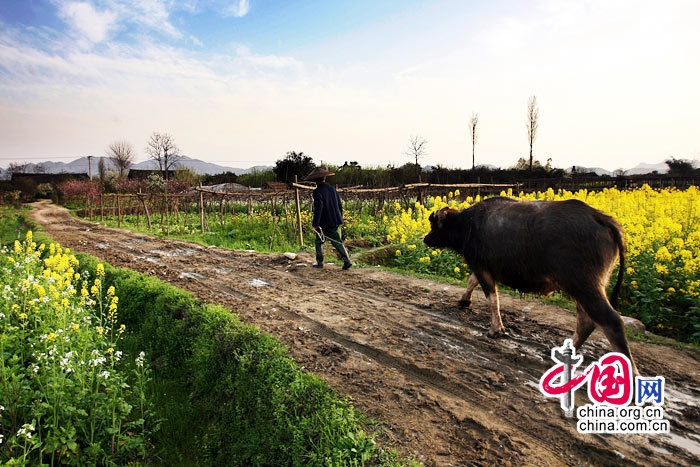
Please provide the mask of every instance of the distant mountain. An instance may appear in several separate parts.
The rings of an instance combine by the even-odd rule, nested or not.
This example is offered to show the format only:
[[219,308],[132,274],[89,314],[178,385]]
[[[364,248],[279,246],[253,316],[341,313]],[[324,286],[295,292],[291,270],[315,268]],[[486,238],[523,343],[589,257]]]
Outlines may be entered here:
[[[664,162],[659,162],[661,163],[653,164],[641,163],[625,172],[626,175],[633,175],[646,174],[651,173],[655,171],[660,174],[668,173],[669,170],[668,165]],[[696,168],[700,168],[700,160],[690,160],[691,164]]]
[[254,171],[263,172],[261,171],[266,171],[274,169],[274,166],[261,165],[259,166],[254,166],[250,168],[246,169],[234,169],[234,171],[242,170],[240,171],[242,172],[236,172],[237,175],[245,174],[250,173]]
[[660,174],[664,174],[668,172],[669,168],[665,162],[661,162],[656,164],[641,163],[636,166],[629,169],[625,171],[625,175],[638,175],[647,174],[651,173],[655,171]]
[[[186,156],[182,156],[177,165],[179,167],[187,168],[198,174],[205,174],[214,175],[230,171],[238,174],[238,171],[243,171],[243,169],[238,169],[207,162],[197,159],[191,158]],[[149,159],[147,160],[133,165],[132,168],[142,170],[157,170],[159,167],[156,161]]]
[[[198,174],[203,175],[203,174],[214,175],[226,172],[232,172],[238,175],[245,174],[255,170],[268,170],[272,168],[271,166],[256,166],[246,169],[224,166],[185,156],[182,156],[178,163],[178,167],[188,168]],[[142,170],[156,170],[159,168],[157,162],[151,159],[133,165],[132,168]]]
[[[35,163],[28,163],[23,171],[27,173],[88,173],[89,162],[87,157],[81,157],[67,163],[50,161]],[[92,157],[92,174],[95,175],[98,173],[98,165],[100,159],[104,159],[106,168],[108,170],[113,170],[116,168],[110,159],[106,157]]]
[[602,168],[598,167],[592,167],[573,166],[566,169],[567,172],[571,173],[574,168],[575,167],[577,173],[588,173],[593,172],[600,176],[604,176],[602,175],[608,176],[612,175],[612,172]]
[[[199,174],[205,174],[214,175],[226,172],[232,172],[238,175],[249,173],[253,170],[268,170],[272,168],[271,166],[256,166],[246,169],[229,167],[207,162],[202,160],[183,156],[179,162],[178,167],[188,168]],[[67,163],[51,161],[27,164],[24,172],[31,173],[88,173],[88,167],[89,165],[87,157],[81,157]],[[108,157],[92,157],[92,176],[98,175],[98,166],[100,159],[104,159],[106,170],[116,170],[116,167]],[[132,169],[149,170],[154,170],[158,169],[158,163],[151,159],[134,164]],[[0,168],[0,179],[9,178],[9,175],[6,170]]]

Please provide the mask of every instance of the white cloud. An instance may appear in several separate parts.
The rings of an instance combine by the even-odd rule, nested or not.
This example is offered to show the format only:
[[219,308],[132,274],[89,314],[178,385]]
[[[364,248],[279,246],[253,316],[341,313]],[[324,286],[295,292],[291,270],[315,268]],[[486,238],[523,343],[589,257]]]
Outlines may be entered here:
[[175,38],[181,38],[182,34],[170,21],[170,13],[173,6],[173,2],[162,0],[130,0],[126,1],[119,1],[114,3],[116,9],[123,20],[142,26],[148,30],[158,31]]
[[238,17],[242,17],[246,15],[249,11],[250,7],[249,0],[237,0],[227,9],[227,13],[233,16]]
[[97,11],[90,3],[78,2],[69,2],[60,4],[59,9],[59,14],[62,19],[85,38],[92,42],[101,42],[105,40],[109,32],[114,26],[117,19],[117,14],[111,11]]

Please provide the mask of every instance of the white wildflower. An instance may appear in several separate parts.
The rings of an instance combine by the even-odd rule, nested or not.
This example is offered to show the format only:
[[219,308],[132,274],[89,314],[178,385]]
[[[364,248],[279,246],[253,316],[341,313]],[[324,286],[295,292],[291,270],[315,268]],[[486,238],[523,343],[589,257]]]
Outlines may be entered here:
[[31,424],[24,424],[17,432],[17,437],[23,436],[27,439],[29,439],[32,437],[32,433],[35,429],[33,425]]

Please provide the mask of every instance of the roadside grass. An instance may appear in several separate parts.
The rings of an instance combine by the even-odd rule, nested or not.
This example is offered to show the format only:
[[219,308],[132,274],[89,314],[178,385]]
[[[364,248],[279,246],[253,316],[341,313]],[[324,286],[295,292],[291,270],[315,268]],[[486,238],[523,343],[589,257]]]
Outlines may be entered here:
[[[158,450],[158,456],[165,464],[190,464],[193,456],[197,464],[220,464],[229,462],[258,465],[270,465],[289,462],[316,465],[362,465],[369,462],[391,464],[400,462],[399,457],[377,447],[373,435],[367,432],[368,421],[345,400],[318,378],[302,371],[290,357],[282,344],[253,327],[240,322],[235,314],[217,305],[205,305],[188,293],[152,277],[143,276],[127,269],[105,266],[105,283],[113,285],[128,299],[121,303],[120,315],[128,329],[139,330],[132,336],[134,345],[145,348],[152,359],[152,364],[165,400],[172,401],[162,406],[164,421],[162,427],[163,443]],[[81,263],[91,269],[96,259],[81,254]]]
[[16,240],[23,240],[27,232],[30,228],[30,224],[25,220],[31,208],[24,206],[17,208],[10,206],[0,206],[0,236],[1,244],[7,244]]
[[[153,370],[153,380],[149,391],[160,425],[147,458],[149,463],[165,465],[388,465],[420,465],[376,444],[377,427],[319,378],[304,372],[287,354],[285,347],[273,338],[240,321],[234,313],[217,305],[203,304],[191,294],[152,277],[105,264],[103,287],[114,286],[120,296],[118,325],[126,325],[123,346],[127,354],[144,348]],[[3,243],[15,241],[16,230],[33,227],[27,217],[29,209],[15,210],[7,209],[8,219],[15,219],[12,224],[1,230]],[[99,261],[90,255],[78,254],[80,270],[94,272]],[[37,241],[48,241],[47,237],[35,228]]]

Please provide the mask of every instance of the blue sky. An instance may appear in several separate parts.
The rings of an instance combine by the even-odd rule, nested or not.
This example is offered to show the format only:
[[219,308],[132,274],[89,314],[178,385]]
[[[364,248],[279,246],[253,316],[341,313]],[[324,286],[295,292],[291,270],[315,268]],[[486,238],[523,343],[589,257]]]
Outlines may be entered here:
[[271,164],[289,150],[304,151],[319,160],[338,164],[351,159],[366,165],[404,164],[409,137],[416,134],[428,140],[428,153],[422,163],[461,167],[470,165],[471,146],[466,126],[473,111],[479,114],[477,162],[509,167],[528,151],[525,118],[528,97],[536,94],[540,109],[540,128],[533,152],[541,161],[551,157],[555,166],[586,165],[614,169],[674,157],[700,158],[700,34],[696,23],[700,13],[700,1],[547,0],[517,1],[330,1],[184,0],[0,0],[0,167],[14,160],[64,160],[85,155],[101,155],[113,140],[132,142],[141,160],[148,137],[154,130],[172,134],[185,155],[236,167]]

